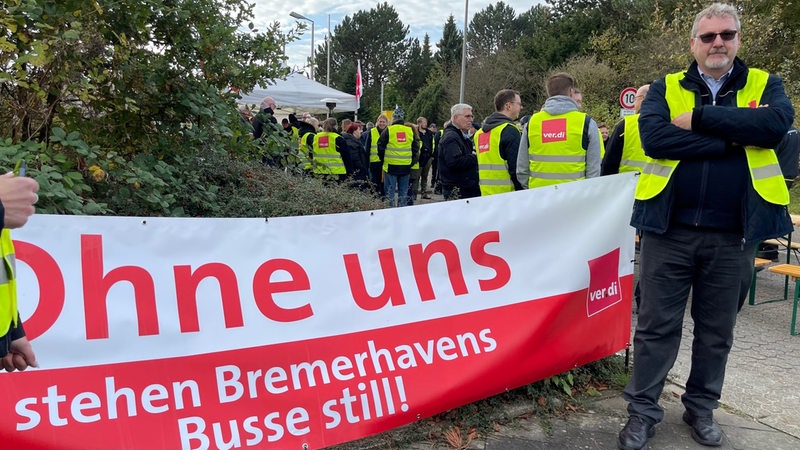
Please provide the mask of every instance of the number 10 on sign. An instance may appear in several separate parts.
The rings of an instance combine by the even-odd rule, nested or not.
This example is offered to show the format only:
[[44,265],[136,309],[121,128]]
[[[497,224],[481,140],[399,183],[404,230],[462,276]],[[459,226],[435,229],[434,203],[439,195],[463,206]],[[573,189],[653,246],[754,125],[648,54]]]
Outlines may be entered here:
[[636,89],[632,87],[627,87],[621,91],[619,99],[621,106],[626,109],[633,109],[635,100],[636,93]]

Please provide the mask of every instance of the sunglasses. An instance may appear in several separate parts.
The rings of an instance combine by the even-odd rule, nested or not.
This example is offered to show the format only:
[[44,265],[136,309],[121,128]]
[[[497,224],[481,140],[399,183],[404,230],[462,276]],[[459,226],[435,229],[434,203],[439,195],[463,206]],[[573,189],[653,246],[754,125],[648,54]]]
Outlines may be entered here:
[[711,43],[715,41],[717,36],[721,37],[723,41],[730,41],[734,39],[738,32],[734,30],[728,30],[718,33],[707,33],[697,36],[702,42],[706,44]]

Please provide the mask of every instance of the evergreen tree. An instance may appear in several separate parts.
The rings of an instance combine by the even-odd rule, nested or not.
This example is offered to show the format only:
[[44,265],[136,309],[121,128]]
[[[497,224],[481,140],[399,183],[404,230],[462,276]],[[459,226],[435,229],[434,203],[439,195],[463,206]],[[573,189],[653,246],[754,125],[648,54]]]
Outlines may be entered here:
[[444,26],[443,30],[443,34],[438,44],[439,49],[437,53],[436,58],[446,75],[452,75],[457,68],[460,67],[462,57],[463,39],[463,33],[456,28],[454,16],[451,14]]

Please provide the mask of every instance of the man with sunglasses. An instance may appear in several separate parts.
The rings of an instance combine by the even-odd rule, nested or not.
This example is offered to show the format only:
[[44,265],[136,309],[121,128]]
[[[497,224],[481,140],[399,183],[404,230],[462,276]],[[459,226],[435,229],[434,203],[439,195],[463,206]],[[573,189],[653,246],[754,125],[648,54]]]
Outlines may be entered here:
[[657,402],[680,347],[683,320],[690,290],[692,294],[691,316],[694,322],[691,367],[682,401],[685,408],[683,420],[689,425],[693,439],[704,446],[721,446],[723,438],[719,425],[713,420],[713,410],[718,407],[737,314],[743,304],[751,279],[756,245],[761,240],[786,234],[793,229],[786,207],[790,199],[773,149],[793,123],[794,111],[779,77],[746,66],[736,55],[740,45],[741,24],[735,7],[717,2],[696,15],[689,44],[695,59],[687,71],[667,75],[653,83],[641,107],[639,122],[641,141],[648,159],[636,188],[632,225],[642,231],[640,273],[641,301],[634,341],[634,364],[632,376],[624,392],[630,418],[618,436],[619,449],[642,449],[665,414]]

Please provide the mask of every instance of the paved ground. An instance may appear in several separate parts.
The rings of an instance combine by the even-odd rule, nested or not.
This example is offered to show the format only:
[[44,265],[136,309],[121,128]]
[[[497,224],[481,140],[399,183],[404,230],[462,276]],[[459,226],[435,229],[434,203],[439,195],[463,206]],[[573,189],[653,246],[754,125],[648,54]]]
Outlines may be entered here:
[[[727,406],[756,419],[761,423],[783,431],[800,439],[800,340],[800,336],[791,336],[789,332],[793,305],[791,299],[794,286],[790,282],[789,291],[790,300],[752,306],[746,304],[740,313],[737,323],[734,345],[729,359],[721,401]],[[757,274],[756,302],[782,297],[785,278],[764,270]],[[691,318],[685,322],[682,351],[672,371],[676,382],[681,383],[686,379],[690,367],[689,348],[691,341]],[[785,253],[779,257],[785,262]],[[794,256],[793,262],[798,263]]]

